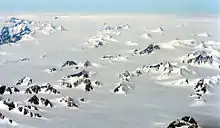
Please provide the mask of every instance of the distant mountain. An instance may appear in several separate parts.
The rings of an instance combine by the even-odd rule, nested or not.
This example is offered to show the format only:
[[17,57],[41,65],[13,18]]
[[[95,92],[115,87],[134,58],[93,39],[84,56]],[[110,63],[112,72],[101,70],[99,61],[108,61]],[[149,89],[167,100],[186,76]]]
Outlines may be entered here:
[[15,17],[11,17],[9,20],[5,21],[5,27],[4,25],[0,32],[0,44],[14,43],[19,41],[27,37],[29,39],[33,39],[32,35],[33,36],[36,32],[39,32],[48,35],[57,31],[61,31],[65,30],[63,26],[56,26],[52,24],[46,23],[39,21],[33,21],[21,19],[19,19]]

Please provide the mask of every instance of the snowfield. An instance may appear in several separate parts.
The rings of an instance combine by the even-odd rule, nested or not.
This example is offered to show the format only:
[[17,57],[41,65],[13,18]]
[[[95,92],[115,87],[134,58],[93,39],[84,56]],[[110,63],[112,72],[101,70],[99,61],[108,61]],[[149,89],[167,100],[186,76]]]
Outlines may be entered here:
[[162,15],[113,15],[108,14],[104,15],[69,15],[35,14],[9,15],[3,14],[0,20],[0,70],[1,74],[0,81],[0,127],[35,128],[46,128],[50,127],[57,128],[140,128],[220,128],[220,52],[219,21],[217,17],[198,17]]

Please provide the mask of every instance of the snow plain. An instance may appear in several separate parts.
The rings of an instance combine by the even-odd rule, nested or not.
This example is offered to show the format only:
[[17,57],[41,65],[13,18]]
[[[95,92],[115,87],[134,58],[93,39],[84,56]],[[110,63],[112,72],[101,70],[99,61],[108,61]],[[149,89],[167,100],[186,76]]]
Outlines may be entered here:
[[[12,44],[6,44],[0,45],[0,72],[1,70],[0,85],[15,86],[21,89],[21,93],[5,94],[1,97],[9,98],[13,101],[23,104],[28,104],[27,100],[33,96],[33,94],[23,94],[25,86],[20,87],[15,85],[16,81],[26,76],[32,78],[34,83],[40,85],[47,83],[54,85],[62,94],[56,95],[45,93],[40,93],[36,96],[47,98],[54,104],[53,108],[38,106],[43,119],[33,118],[9,111],[3,106],[0,107],[0,112],[8,118],[13,120],[16,123],[12,125],[4,121],[0,121],[0,127],[37,128],[45,128],[49,127],[60,128],[87,128],[91,127],[98,128],[164,128],[168,126],[170,122],[186,115],[194,117],[202,128],[220,128],[220,85],[218,82],[213,86],[208,89],[208,93],[203,95],[203,99],[207,102],[200,103],[189,95],[194,93],[194,83],[186,86],[178,82],[187,77],[182,75],[177,72],[172,73],[164,78],[160,78],[161,72],[152,73],[144,72],[142,75],[129,78],[129,83],[132,87],[127,89],[126,93],[114,93],[113,91],[122,80],[118,75],[127,70],[131,72],[145,65],[151,65],[163,62],[170,62],[177,63],[177,70],[184,67],[195,72],[187,76],[190,82],[198,79],[218,76],[220,69],[215,65],[220,65],[220,52],[218,50],[220,39],[219,17],[200,17],[161,15],[115,15],[111,14],[101,15],[65,15],[39,14],[33,15],[27,14],[17,15],[16,13],[15,17],[29,20],[38,20],[64,27],[66,31],[58,31],[51,34],[36,34],[29,40],[22,40]],[[67,88],[60,85],[60,81],[63,77],[79,71],[81,68],[91,72],[91,81],[96,80],[102,82],[102,86],[94,86],[93,91],[84,91],[84,87]],[[203,50],[202,42],[209,46],[212,54],[210,55],[215,55],[214,66],[210,64],[190,64],[182,63],[182,58],[189,53],[202,48]],[[71,97],[77,100],[81,98],[86,98],[86,102],[79,103],[79,108],[72,109],[55,101],[60,98],[67,96]],[[144,49],[151,44],[158,44],[161,48],[149,54],[137,55],[132,53],[136,49]],[[79,64],[79,70],[74,66],[61,68],[61,65],[68,60],[72,60]],[[1,15],[0,24],[1,29],[4,25],[4,21],[8,20],[10,15]],[[104,55],[112,56],[113,61],[106,61],[102,59]],[[82,66],[82,63],[88,60],[92,64],[87,67]],[[57,68],[58,70],[52,73],[45,72],[52,68]],[[30,58],[26,61],[15,61],[23,58]],[[143,35],[150,35],[150,38],[143,37]]]

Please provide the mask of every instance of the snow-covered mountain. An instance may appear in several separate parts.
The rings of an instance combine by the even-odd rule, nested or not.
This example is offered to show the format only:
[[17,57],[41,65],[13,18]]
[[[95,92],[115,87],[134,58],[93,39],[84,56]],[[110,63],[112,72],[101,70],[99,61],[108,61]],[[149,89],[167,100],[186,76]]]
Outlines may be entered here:
[[57,31],[61,31],[65,30],[63,26],[56,26],[52,24],[48,23],[45,23],[41,21],[34,21],[22,19],[19,19],[15,17],[11,17],[9,20],[5,21],[5,26],[1,29],[0,36],[0,44],[10,43],[14,43],[21,40],[27,40],[35,38],[32,36],[37,32],[39,32],[45,34],[51,34]]

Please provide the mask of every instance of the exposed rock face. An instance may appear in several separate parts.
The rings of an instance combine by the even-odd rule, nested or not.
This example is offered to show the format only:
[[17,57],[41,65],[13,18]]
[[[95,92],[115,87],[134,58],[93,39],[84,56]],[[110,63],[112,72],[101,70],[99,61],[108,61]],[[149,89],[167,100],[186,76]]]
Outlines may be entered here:
[[37,94],[41,91],[41,87],[37,85],[34,85],[30,87],[25,90],[25,94],[30,94],[34,93]]
[[31,112],[30,110],[24,107],[18,107],[18,111],[24,114],[25,115],[29,115],[30,117],[41,118],[42,116],[40,114]]
[[89,72],[88,72],[84,70],[83,70],[79,72],[74,74],[69,75],[65,77],[63,77],[65,78],[61,80],[61,85],[69,88],[78,88],[76,87],[84,88],[85,91],[90,91],[94,89],[94,87],[92,86],[99,85],[102,83],[98,81],[92,82],[89,76]]
[[207,63],[212,64],[213,62],[213,57],[211,56],[207,56],[209,55],[205,56],[200,54],[196,56],[193,56],[195,57],[188,60],[187,61],[188,65],[190,63],[198,64],[198,65],[203,63]]
[[127,59],[127,57],[123,56],[120,54],[115,56],[111,55],[106,55],[102,57],[102,60],[107,60],[111,62],[118,61],[128,60]]
[[91,62],[87,60],[86,62],[85,60],[84,66],[87,67],[92,66]]
[[123,82],[119,83],[119,85],[112,91],[115,93],[123,94],[127,94],[132,88],[130,83],[126,82]]
[[128,24],[121,25],[115,26],[110,26],[105,23],[102,27],[101,30],[102,33],[114,34],[119,35],[122,31],[130,28],[130,25]]
[[23,77],[23,78],[17,81],[16,84],[17,85],[27,86],[33,83],[33,80],[29,77]]
[[83,70],[81,71],[77,73],[76,73],[66,76],[66,78],[79,77],[85,78],[89,78],[89,73],[85,70]]
[[50,95],[51,93],[54,94],[60,94],[60,92],[49,83],[46,83],[42,85],[41,88],[44,92],[49,92]]
[[216,49],[218,50],[214,50],[214,48],[213,49],[204,48],[201,50],[196,50],[187,54],[187,55],[183,57],[183,63],[185,63],[193,65],[193,64],[198,66],[201,65],[209,65],[210,67],[219,68],[220,66],[220,58],[218,48],[215,48]]
[[93,90],[93,85],[92,87],[91,80],[90,79],[86,79],[84,80],[85,86],[85,91],[89,91]]
[[72,98],[67,96],[68,97],[64,97],[59,100],[59,102],[64,104],[65,106],[70,107],[74,107],[78,108],[79,106],[79,105],[78,101]]
[[12,124],[13,122],[14,121],[6,117],[1,113],[0,114],[0,120],[5,121],[7,121],[7,123]]
[[8,106],[8,110],[10,111],[16,108],[16,104],[14,102],[7,98],[8,99],[4,99],[3,101],[3,105],[4,104]]
[[119,73],[119,78],[120,76],[121,80],[129,82],[130,78],[132,78],[134,75],[128,71],[126,69],[126,71],[120,74]]
[[94,84],[97,86],[103,86],[103,83],[99,81],[95,81]]
[[190,95],[192,96],[196,99],[194,100],[201,101],[205,102],[207,101],[203,100],[203,96],[206,94],[207,94],[209,88],[215,87],[215,86],[220,84],[220,76],[214,76],[210,78],[201,78],[195,82],[194,86],[193,90],[194,88],[194,94]]
[[144,66],[143,68],[147,69],[148,72],[153,72],[151,71],[156,72],[154,71],[158,72],[161,72],[169,74],[168,75],[174,71],[175,66],[169,62],[161,62],[161,63],[148,66]]
[[52,73],[57,71],[57,69],[55,68],[51,68],[47,70],[48,73]]
[[27,108],[31,110],[40,111],[36,106],[30,105],[25,105],[24,108]]
[[167,128],[200,128],[194,118],[187,116],[182,117],[184,118],[178,119],[175,121],[173,121],[172,124],[171,122]]
[[20,90],[18,88],[14,87],[9,87],[2,85],[0,85],[0,94],[2,95],[7,94],[11,94],[20,92]]
[[61,66],[62,68],[65,67],[70,66],[74,66],[78,64],[74,61],[70,60],[69,60],[67,61]]
[[41,114],[35,113],[29,110],[38,110],[38,109],[37,107],[29,106],[25,106],[19,105],[16,103],[7,98],[8,99],[2,99],[0,100],[0,104],[1,104],[7,107],[9,112],[13,110],[17,111],[23,115],[35,118],[40,118],[43,116],[39,115]]
[[38,105],[42,105],[47,107],[51,107],[51,109],[54,105],[47,99],[43,98],[40,98],[40,99],[35,95],[29,99],[28,102],[32,104]]
[[160,46],[159,45],[151,44],[149,45],[144,49],[140,51],[138,50],[134,50],[134,54],[138,54],[142,55],[147,53],[148,54],[149,54],[155,51],[160,49]]
[[59,94],[61,93],[50,84],[48,83],[44,83],[46,84],[41,85],[43,86],[35,85],[29,87],[25,90],[25,94],[33,94],[44,93],[55,94]]
[[79,102],[83,102],[84,103],[89,101],[85,98],[81,98],[80,97]]

